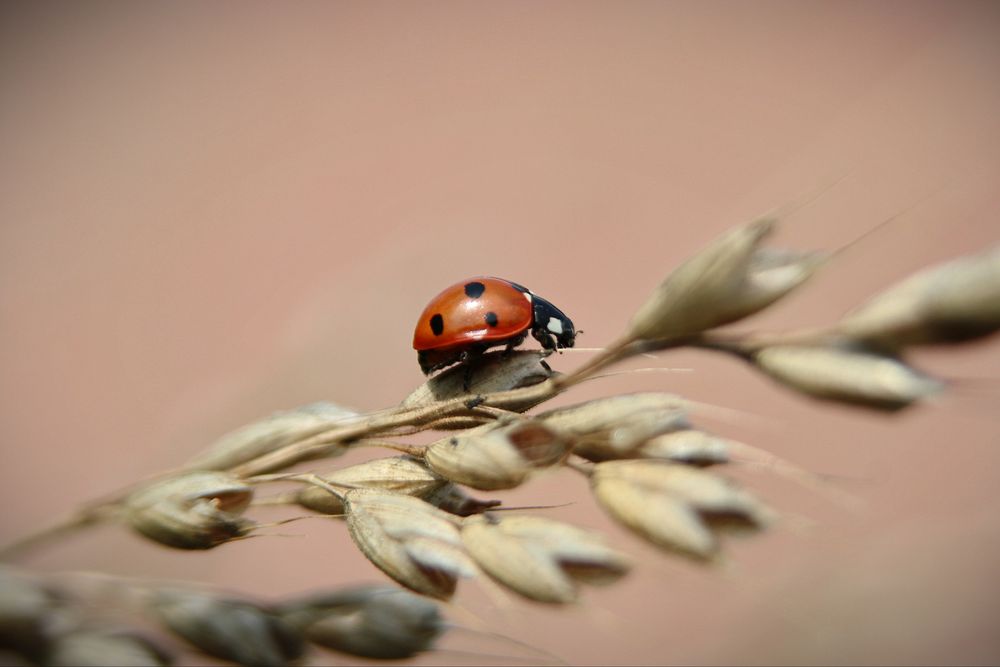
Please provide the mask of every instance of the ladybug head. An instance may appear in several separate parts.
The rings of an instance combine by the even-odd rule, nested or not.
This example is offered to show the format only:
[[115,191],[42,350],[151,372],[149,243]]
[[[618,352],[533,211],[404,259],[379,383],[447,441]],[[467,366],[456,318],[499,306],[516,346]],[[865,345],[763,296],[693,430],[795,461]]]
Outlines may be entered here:
[[550,302],[532,293],[533,313],[533,323],[532,334],[546,349],[565,348],[574,347],[576,331],[572,321],[560,310]]

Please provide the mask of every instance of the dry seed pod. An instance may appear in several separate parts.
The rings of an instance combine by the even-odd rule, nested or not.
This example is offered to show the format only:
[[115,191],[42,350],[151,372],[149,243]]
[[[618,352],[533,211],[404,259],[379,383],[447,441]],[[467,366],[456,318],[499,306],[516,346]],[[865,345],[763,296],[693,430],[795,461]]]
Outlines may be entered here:
[[[355,465],[321,474],[320,477],[336,486],[345,484],[345,490],[350,487],[369,488],[380,488],[418,497],[425,497],[449,482],[431,471],[419,460],[409,456],[399,456],[375,459]],[[343,499],[318,486],[303,486],[297,495],[297,502],[308,509],[329,514],[342,514],[344,510]]]
[[44,658],[44,664],[54,666],[79,667],[91,666],[98,667],[122,666],[137,667],[156,667],[173,663],[173,657],[144,637],[128,632],[89,630],[82,630],[63,635],[54,640]]
[[467,494],[458,486],[452,483],[448,483],[423,497],[424,501],[451,514],[464,517],[478,514],[501,505],[502,501],[494,499],[486,500],[478,499]]
[[7,567],[0,567],[0,647],[9,647],[28,656],[39,656],[47,640],[45,636],[46,622],[55,609],[56,603],[53,595],[37,582],[30,578],[22,575]]
[[128,496],[123,503],[125,520],[136,530],[145,536],[167,546],[186,549],[209,549],[229,540],[249,533],[255,526],[254,522],[239,515],[249,506],[253,496],[253,488],[232,476],[221,472],[206,471],[188,473],[151,483]]
[[274,613],[247,601],[220,598],[195,592],[175,590],[160,592],[150,604],[151,610],[170,630],[204,653],[243,665],[258,665],[263,667],[285,664],[303,655],[306,645],[297,633]]
[[594,468],[591,481],[594,494],[599,503],[616,519],[645,539],[657,545],[700,558],[710,558],[717,553],[718,543],[712,529],[712,519],[737,521],[748,527],[762,527],[771,521],[772,512],[745,491],[718,477],[691,467],[663,462],[638,460],[634,461],[613,461],[597,464]]
[[897,359],[869,352],[856,351],[840,347],[822,347],[783,345],[762,348],[752,355],[752,361],[760,370],[786,386],[816,398],[856,404],[887,410],[896,410],[906,407],[915,401],[937,393],[943,388],[940,382],[916,371]]
[[577,600],[579,582],[596,584],[609,583],[618,579],[628,571],[629,563],[625,556],[605,545],[602,536],[564,523],[538,516],[510,516],[502,518],[489,515],[470,518],[463,523],[462,538],[466,548],[482,569],[495,579],[529,599],[552,603],[567,603]]
[[636,452],[639,458],[662,459],[695,465],[710,465],[728,462],[730,458],[730,441],[695,429],[684,429],[657,436],[643,443]]
[[429,467],[440,475],[452,481],[482,490],[510,489],[520,485],[535,470],[553,465],[563,460],[571,448],[570,442],[560,434],[537,420],[526,419],[520,421],[488,424],[435,442],[428,447],[424,456]]
[[389,586],[365,586],[346,590],[313,595],[282,605],[279,612],[286,621],[308,640],[326,648],[357,656],[375,659],[403,659],[429,649],[444,630],[444,620],[436,604],[421,596]]
[[892,349],[914,344],[963,342],[993,333],[1000,327],[1000,246],[985,253],[960,258],[919,272],[877,295],[844,317],[838,326],[838,331],[849,338]]
[[607,397],[552,410],[539,414],[537,418],[558,431],[571,434],[574,441],[573,453],[595,461],[628,457],[645,441],[655,436],[687,426],[686,402],[678,396],[664,393],[648,392]]
[[448,599],[454,593],[459,576],[474,576],[476,569],[463,549],[455,517],[444,512],[419,499],[377,489],[355,489],[346,493],[344,498],[349,532],[356,545],[371,562],[397,582],[419,593],[441,599]]
[[[463,386],[467,367],[460,365],[446,370],[429,379],[409,395],[401,404],[405,407],[418,407],[453,398],[480,395],[486,395],[539,384],[556,375],[544,361],[547,352],[521,351],[487,353],[481,357],[472,371],[467,391]],[[523,412],[545,399],[545,394],[538,393],[526,398],[509,402],[499,406],[511,411]],[[454,420],[449,425],[453,428],[464,428],[476,422]]]
[[816,253],[799,253],[758,249],[758,244],[773,230],[774,220],[758,220],[729,231],[671,273],[659,286],[633,317],[627,335],[630,340],[672,340],[695,334],[748,316],[775,302],[808,279],[824,260]]
[[[187,467],[191,469],[210,470],[221,470],[231,468],[298,440],[303,439],[337,425],[346,423],[358,416],[356,412],[329,402],[318,402],[295,409],[276,413],[261,420],[241,427],[223,436],[189,462]],[[336,446],[331,446],[330,456],[338,451]]]

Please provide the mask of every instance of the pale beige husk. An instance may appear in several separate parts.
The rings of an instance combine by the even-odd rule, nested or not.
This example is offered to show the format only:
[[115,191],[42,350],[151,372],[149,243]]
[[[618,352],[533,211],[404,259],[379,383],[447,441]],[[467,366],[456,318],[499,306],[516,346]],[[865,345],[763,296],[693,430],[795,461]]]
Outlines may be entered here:
[[[469,377],[468,389],[464,387],[467,369],[464,365],[449,368],[430,378],[410,394],[401,404],[405,407],[417,407],[430,405],[443,400],[460,397],[492,394],[539,384],[556,375],[545,362],[548,352],[533,350],[519,350],[507,352],[493,352],[485,354],[476,364]],[[518,400],[506,402],[502,407],[513,412],[523,412],[547,398],[544,393],[537,393]],[[476,425],[475,421],[464,419],[454,419],[447,424],[451,428],[464,428]]]
[[241,516],[253,499],[253,488],[232,475],[213,471],[199,471],[182,474],[149,484],[130,494],[123,502],[124,517],[128,524],[145,536],[167,546],[188,549],[207,549],[248,533],[256,526],[255,522]]
[[669,340],[683,338],[748,316],[768,306],[806,281],[826,259],[822,254],[758,249],[758,245],[772,230],[777,221],[762,219],[738,227],[724,234],[672,272],[637,311],[629,325],[626,338],[633,340]]
[[[425,497],[449,482],[431,471],[419,460],[410,456],[399,456],[374,459],[358,464],[321,473],[319,476],[336,488],[342,488],[345,493],[350,488],[380,488],[418,497]],[[331,514],[342,514],[344,510],[342,495],[332,494],[329,490],[313,485],[302,486],[297,494],[296,501],[301,505],[311,510]]]
[[963,257],[919,272],[885,290],[845,316],[837,326],[839,332],[848,337],[893,348],[916,344],[960,342],[989,334],[1000,328],[1000,245],[985,253]]
[[357,546],[370,561],[399,583],[419,593],[441,599],[449,599],[454,592],[459,577],[476,575],[476,568],[463,549],[456,518],[419,499],[377,489],[354,489],[344,495],[348,529]]
[[597,399],[540,413],[537,418],[553,428],[571,435],[574,441],[574,453],[594,461],[630,457],[642,443],[655,436],[687,426],[687,402],[681,397],[669,393],[647,392],[621,395]]
[[862,404],[871,407],[886,409],[899,409],[941,391],[944,387],[940,382],[916,371],[897,359],[879,354],[833,346],[776,345],[760,349],[753,356],[753,361],[758,368],[774,379],[791,388],[817,398]]
[[669,460],[700,465],[724,463],[730,461],[731,441],[700,430],[690,428],[662,434],[646,441],[637,450],[637,457]]
[[404,659],[431,648],[445,628],[445,623],[437,604],[424,597],[391,586],[363,586],[346,590],[317,594],[284,604],[279,610],[281,617],[300,632],[309,641],[320,646],[357,656],[375,659]]
[[287,664],[298,658],[305,652],[306,646],[300,635],[278,615],[263,607],[245,600],[221,598],[200,592],[176,589],[159,591],[149,603],[149,608],[172,632],[207,654],[243,665],[278,665]]
[[[219,470],[231,468],[298,440],[303,439],[337,425],[348,423],[359,415],[356,411],[328,402],[318,402],[291,410],[279,412],[239,428],[221,437],[187,464],[186,468],[204,470]],[[332,456],[343,449],[343,445],[332,445],[327,454]]]
[[427,465],[436,473],[452,481],[483,490],[509,489],[520,485],[535,471],[558,463],[569,453],[572,444],[563,434],[533,418],[489,424],[438,440],[429,446],[424,455]]
[[129,632],[119,632],[93,629],[74,631],[58,637],[52,641],[45,654],[45,664],[54,667],[81,667],[91,665],[126,665],[132,667],[153,667],[172,664],[173,659],[143,636]]
[[472,516],[464,522],[462,529],[463,542],[477,564],[493,578],[526,597],[536,601],[561,604],[575,601],[578,596],[578,585],[581,581],[596,584],[614,582],[628,571],[630,564],[625,556],[605,544],[602,536],[552,519],[534,516],[498,516]]
[[595,498],[614,517],[642,537],[657,545],[701,558],[710,558],[716,554],[719,544],[708,520],[713,516],[738,519],[748,526],[764,527],[774,519],[773,512],[751,495],[720,477],[689,466],[650,460],[600,462],[594,468],[591,481]]

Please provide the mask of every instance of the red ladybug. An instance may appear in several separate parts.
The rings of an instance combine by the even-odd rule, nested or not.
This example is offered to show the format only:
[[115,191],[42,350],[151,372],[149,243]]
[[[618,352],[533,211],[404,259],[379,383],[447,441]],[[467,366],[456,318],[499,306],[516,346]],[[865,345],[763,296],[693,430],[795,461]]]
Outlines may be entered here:
[[519,284],[497,277],[474,277],[452,285],[433,298],[419,317],[414,333],[413,342],[422,371],[427,374],[449,365],[468,361],[492,347],[503,345],[510,349],[521,343],[529,332],[548,350],[573,347],[576,334],[572,321],[558,308]]

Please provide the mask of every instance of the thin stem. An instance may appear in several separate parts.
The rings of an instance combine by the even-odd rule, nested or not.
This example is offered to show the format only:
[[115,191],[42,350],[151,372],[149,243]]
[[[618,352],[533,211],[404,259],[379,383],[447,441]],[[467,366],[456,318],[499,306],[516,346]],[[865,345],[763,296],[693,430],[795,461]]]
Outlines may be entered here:
[[14,559],[32,550],[63,538],[75,532],[110,519],[116,514],[117,506],[107,505],[83,508],[50,525],[28,534],[0,548],[0,561],[6,561]]

